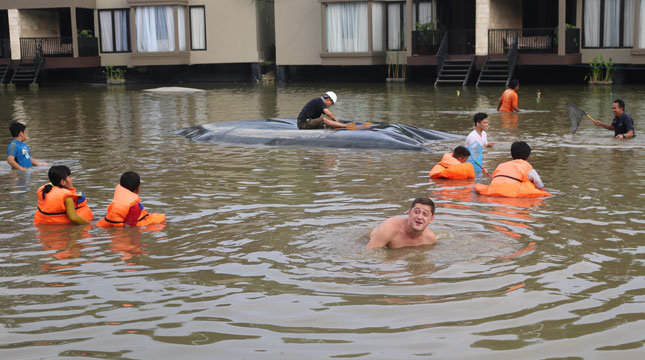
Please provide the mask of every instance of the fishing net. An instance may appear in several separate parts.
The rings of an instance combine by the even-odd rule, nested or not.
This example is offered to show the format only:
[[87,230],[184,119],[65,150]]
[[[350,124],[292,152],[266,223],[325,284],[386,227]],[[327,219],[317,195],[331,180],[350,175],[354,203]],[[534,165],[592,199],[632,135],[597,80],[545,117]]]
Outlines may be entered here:
[[483,147],[477,142],[472,143],[466,148],[470,151],[470,155],[467,161],[472,164],[476,173],[480,173],[481,169],[477,162],[483,166]]
[[570,102],[568,102],[568,109],[570,124],[570,129],[572,134],[575,133],[583,117],[587,116],[586,115],[585,111],[581,109],[574,104]]

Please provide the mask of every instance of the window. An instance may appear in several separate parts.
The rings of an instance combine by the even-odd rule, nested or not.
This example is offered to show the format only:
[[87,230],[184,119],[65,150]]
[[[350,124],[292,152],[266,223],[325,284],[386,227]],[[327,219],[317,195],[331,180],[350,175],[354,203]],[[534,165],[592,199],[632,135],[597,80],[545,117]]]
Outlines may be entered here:
[[101,43],[101,53],[130,52],[129,16],[129,9],[115,9],[113,10],[99,10],[99,24]]
[[368,52],[368,4],[365,2],[349,2],[347,3],[330,3],[326,4],[326,48],[328,52]]
[[387,21],[388,23],[387,28],[388,50],[405,50],[405,16],[404,3],[388,3],[387,8]]
[[137,52],[169,52],[175,50],[174,15],[173,6],[149,6],[145,7],[135,7],[135,14],[136,38]]
[[384,26],[383,28],[384,20],[384,3],[380,2],[373,2],[372,5],[372,51],[383,51],[384,47]]
[[191,46],[191,50],[206,50],[206,41],[205,18],[205,6],[194,6],[190,8],[190,22]]
[[432,1],[420,1],[414,3],[413,10],[413,19],[415,26],[415,28],[420,25],[428,23],[433,22],[432,11]]
[[584,48],[621,48],[633,46],[634,20],[634,0],[584,0],[583,31]]

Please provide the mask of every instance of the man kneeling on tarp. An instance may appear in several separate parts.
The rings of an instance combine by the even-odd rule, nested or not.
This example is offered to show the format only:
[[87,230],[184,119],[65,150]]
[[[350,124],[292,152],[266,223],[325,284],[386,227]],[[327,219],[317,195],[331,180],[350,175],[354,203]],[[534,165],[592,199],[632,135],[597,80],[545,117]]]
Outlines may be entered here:
[[336,103],[337,97],[335,93],[331,91],[328,91],[320,97],[315,98],[306,103],[298,116],[297,123],[298,129],[322,129],[326,127],[333,128],[347,128],[354,124],[344,124],[337,121],[333,113],[328,109]]
[[470,163],[466,162],[471,152],[463,146],[457,146],[452,153],[448,153],[444,154],[442,160],[433,167],[429,174],[431,179],[438,179],[442,178],[449,179],[466,179],[475,177],[474,166]]
[[398,248],[410,246],[430,245],[436,243],[436,235],[432,232],[428,226],[434,220],[435,205],[433,201],[426,197],[420,197],[413,201],[407,217],[394,216],[384,221],[370,232],[369,237],[370,239],[367,245],[367,249],[386,247],[391,248]]

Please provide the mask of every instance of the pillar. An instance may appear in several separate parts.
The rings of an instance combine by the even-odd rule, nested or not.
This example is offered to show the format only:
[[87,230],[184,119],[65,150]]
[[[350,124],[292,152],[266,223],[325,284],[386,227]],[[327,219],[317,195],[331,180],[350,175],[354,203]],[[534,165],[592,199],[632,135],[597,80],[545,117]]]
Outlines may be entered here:
[[11,51],[11,60],[20,60],[21,56],[20,43],[20,17],[19,10],[15,9],[8,9],[9,34]]
[[73,55],[74,59],[79,57],[78,42],[78,31],[77,27],[76,8],[77,7],[73,6],[71,8],[70,6],[71,23],[72,41]]
[[476,39],[475,40],[475,51],[476,55],[480,56],[484,56],[488,55],[488,34],[490,18],[490,0],[476,0],[476,9],[475,32]]
[[558,32],[557,36],[558,40],[558,55],[563,57],[566,53],[566,0],[559,0],[558,5]]

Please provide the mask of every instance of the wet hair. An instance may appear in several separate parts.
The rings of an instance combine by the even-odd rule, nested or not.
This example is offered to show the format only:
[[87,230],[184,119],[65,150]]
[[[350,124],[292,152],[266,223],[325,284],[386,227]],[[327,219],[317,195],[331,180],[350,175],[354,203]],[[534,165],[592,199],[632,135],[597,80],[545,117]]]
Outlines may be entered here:
[[126,171],[128,172],[123,173],[120,179],[120,185],[129,190],[133,192],[135,192],[140,185],[140,179],[139,175],[135,172],[131,171]]
[[21,132],[25,131],[26,127],[27,126],[19,122],[12,122],[10,126],[10,131],[13,138],[18,137]]
[[45,199],[45,195],[50,192],[53,186],[62,187],[60,182],[66,178],[71,175],[71,170],[67,166],[61,165],[55,165],[50,168],[48,172],[48,176],[50,183],[46,185],[43,189],[42,194],[42,198]]
[[474,124],[477,125],[477,123],[478,123],[488,118],[488,115],[485,113],[484,113],[481,112],[474,115]]
[[531,148],[530,147],[526,142],[522,141],[517,141],[519,142],[514,142],[511,147],[511,153],[512,157],[514,160],[518,159],[527,160],[529,157],[531,152]]
[[419,204],[430,206],[432,215],[434,215],[435,211],[435,205],[433,201],[430,198],[426,197],[418,197],[413,201],[411,206],[410,209],[414,208],[415,204]]
[[453,151],[453,157],[457,158],[458,157],[465,157],[465,158],[469,157],[471,153],[470,152],[466,147],[462,146],[457,146]]
[[510,89],[514,89],[519,85],[519,81],[516,79],[511,79],[508,84],[508,88]]
[[617,99],[612,102],[618,104],[619,107],[624,110],[625,108],[625,104],[623,100],[621,99]]

